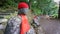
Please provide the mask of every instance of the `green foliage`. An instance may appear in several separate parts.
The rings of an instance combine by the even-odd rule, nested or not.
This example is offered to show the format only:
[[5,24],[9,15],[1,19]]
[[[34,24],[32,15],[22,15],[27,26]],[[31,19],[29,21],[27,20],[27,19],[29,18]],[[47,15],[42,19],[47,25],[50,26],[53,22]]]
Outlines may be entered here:
[[41,10],[40,9],[32,8],[33,10],[33,14],[38,15],[42,14]]
[[13,17],[17,16],[17,12],[13,13],[11,13],[11,14],[4,17],[4,18],[9,19],[12,17]]
[[[36,1],[36,3],[32,2],[32,6],[31,6],[33,10],[36,11],[34,12],[35,14],[39,14],[38,12],[40,12],[40,14],[42,13],[42,14],[49,15],[51,16],[54,15],[54,17],[57,17],[58,16],[58,6],[57,6],[57,3],[55,3],[53,0],[35,0]],[[37,9],[39,9],[37,10]],[[37,12],[37,11],[39,11]]]
[[30,5],[30,9],[32,9],[34,14],[39,15],[40,14],[51,15],[58,14],[58,7],[56,3],[52,0],[1,0],[0,3],[0,7],[6,8],[10,8],[13,7],[11,8],[16,7],[17,8],[18,3],[22,1],[26,2]]

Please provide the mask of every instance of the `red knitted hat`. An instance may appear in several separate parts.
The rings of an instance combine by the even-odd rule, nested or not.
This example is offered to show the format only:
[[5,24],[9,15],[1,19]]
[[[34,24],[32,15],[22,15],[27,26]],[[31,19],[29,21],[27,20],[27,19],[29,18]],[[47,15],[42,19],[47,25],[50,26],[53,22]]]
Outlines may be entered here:
[[18,5],[18,9],[25,8],[29,8],[28,4],[24,2],[20,2]]

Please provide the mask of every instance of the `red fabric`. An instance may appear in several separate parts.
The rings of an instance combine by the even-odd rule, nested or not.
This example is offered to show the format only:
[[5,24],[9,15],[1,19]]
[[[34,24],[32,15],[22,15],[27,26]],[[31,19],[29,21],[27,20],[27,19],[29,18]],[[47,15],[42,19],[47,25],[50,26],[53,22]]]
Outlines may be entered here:
[[18,5],[18,9],[25,8],[29,8],[28,4],[24,2],[20,2]]
[[22,21],[21,25],[20,34],[26,34],[24,33],[28,32],[29,28],[30,30],[30,25],[29,25],[27,17],[24,15],[19,15],[22,17]]

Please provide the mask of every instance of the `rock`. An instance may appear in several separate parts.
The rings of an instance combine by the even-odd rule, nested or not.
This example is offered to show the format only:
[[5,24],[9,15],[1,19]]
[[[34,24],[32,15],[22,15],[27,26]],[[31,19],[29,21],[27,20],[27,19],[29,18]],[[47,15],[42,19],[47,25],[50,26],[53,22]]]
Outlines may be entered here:
[[0,30],[4,30],[5,28],[5,26],[1,24],[0,25]]
[[0,19],[0,23],[5,22],[9,21],[6,19]]
[[45,30],[40,26],[37,28],[35,28],[36,32],[36,34],[45,34]]

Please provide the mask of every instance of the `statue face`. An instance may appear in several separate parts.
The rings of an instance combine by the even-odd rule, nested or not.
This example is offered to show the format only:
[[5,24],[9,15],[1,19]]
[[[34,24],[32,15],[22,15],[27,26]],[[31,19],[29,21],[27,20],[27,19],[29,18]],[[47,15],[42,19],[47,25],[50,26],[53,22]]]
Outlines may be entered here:
[[27,8],[22,8],[18,10],[18,14],[27,14],[29,11],[29,9]]

